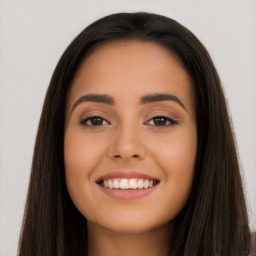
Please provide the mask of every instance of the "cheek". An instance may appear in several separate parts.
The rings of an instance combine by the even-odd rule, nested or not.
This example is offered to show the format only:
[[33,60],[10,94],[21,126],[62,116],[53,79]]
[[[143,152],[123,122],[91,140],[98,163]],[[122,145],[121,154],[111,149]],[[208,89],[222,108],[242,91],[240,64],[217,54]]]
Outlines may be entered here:
[[170,136],[166,136],[165,140],[162,141],[162,145],[160,147],[161,150],[159,155],[163,156],[163,163],[165,162],[168,164],[175,165],[177,168],[170,170],[171,173],[176,170],[187,172],[187,170],[193,169],[197,150],[197,136],[194,127],[188,128],[184,127],[171,134]]
[[167,134],[162,136],[158,136],[155,140],[148,144],[151,152],[154,152],[155,159],[158,164],[162,166],[168,176],[173,175],[186,174],[190,170],[194,168],[195,161],[197,149],[197,137],[195,128],[188,129],[187,127],[177,129],[177,131],[171,134]]
[[165,197],[160,199],[163,205],[166,205],[167,209],[171,206],[176,206],[171,210],[174,210],[176,215],[181,211],[185,204],[189,196],[194,174],[195,161],[196,157],[197,147],[197,140],[196,131],[192,131],[190,132],[185,132],[175,133],[171,136],[167,136],[164,140],[158,141],[158,150],[154,150],[154,160],[161,168],[165,177],[164,180],[167,186],[165,186]]
[[74,203],[78,206],[81,200],[86,200],[86,196],[90,194],[90,188],[91,176],[94,170],[100,162],[104,150],[102,145],[101,140],[95,140],[94,136],[85,136],[85,134],[74,131],[67,130],[65,134],[64,145],[64,153],[65,175],[66,183],[68,191]]
[[103,145],[100,139],[95,140],[94,136],[86,136],[83,134],[68,132],[67,131],[65,135],[64,146],[64,152],[65,166],[66,172],[70,172],[88,176],[92,170],[98,163],[101,156],[101,152],[104,152]]

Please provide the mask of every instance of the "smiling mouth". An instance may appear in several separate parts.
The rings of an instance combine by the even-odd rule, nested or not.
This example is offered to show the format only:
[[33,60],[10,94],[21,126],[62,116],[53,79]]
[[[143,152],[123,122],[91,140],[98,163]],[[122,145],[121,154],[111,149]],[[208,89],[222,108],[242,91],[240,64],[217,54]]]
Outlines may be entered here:
[[113,179],[108,179],[102,180],[96,183],[106,188],[112,189],[125,190],[133,190],[144,189],[148,189],[154,186],[159,183],[159,180],[154,180],[138,178],[133,178],[129,179],[123,178],[111,178]]

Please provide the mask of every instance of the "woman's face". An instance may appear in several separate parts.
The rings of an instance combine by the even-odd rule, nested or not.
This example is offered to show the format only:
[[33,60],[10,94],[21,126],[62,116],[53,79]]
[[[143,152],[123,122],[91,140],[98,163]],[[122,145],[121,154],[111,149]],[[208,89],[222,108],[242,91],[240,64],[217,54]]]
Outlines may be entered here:
[[189,195],[193,177],[197,146],[196,118],[191,85],[187,74],[178,58],[166,49],[153,42],[127,41],[109,43],[98,48],[84,61],[73,82],[69,95],[67,108],[64,145],[65,173],[67,187],[70,195],[78,210],[86,217],[88,224],[120,232],[138,233],[167,225],[177,216],[182,209]]

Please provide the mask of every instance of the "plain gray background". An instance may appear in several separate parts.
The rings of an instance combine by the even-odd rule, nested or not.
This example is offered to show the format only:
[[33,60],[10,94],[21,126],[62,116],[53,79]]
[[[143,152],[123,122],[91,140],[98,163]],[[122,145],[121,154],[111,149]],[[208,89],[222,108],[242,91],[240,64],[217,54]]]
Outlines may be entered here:
[[59,58],[72,39],[86,26],[93,21],[103,16],[116,12],[125,12],[146,11],[158,13],[175,19],[188,28],[201,40],[210,53],[216,66],[223,83],[236,135],[249,210],[250,222],[255,225],[256,219],[256,156],[255,152],[256,136],[256,46],[256,0],[131,0],[127,1],[109,0],[80,1],[50,0],[32,1],[6,0],[0,2],[0,84],[0,228],[0,256],[16,255],[17,246],[29,178],[35,136],[45,93],[52,73]]

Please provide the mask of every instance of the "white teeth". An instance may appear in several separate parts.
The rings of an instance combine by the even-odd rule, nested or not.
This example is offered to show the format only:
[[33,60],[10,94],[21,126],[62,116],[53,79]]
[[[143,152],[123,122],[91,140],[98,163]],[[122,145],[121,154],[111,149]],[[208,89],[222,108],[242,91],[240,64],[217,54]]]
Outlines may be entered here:
[[129,182],[129,188],[132,189],[137,189],[138,188],[137,181],[136,179],[131,179]]
[[116,178],[113,183],[113,188],[119,188],[120,187],[119,182]]
[[[108,187],[108,181],[106,180],[104,180],[103,183],[105,187]],[[112,181],[111,182],[112,184]]]
[[147,180],[145,180],[143,186],[145,187],[143,188],[148,188],[149,186],[149,181]]
[[156,181],[145,179],[131,178],[133,179],[123,179],[117,178],[115,179],[111,179],[103,180],[102,185],[107,188],[113,189],[113,188],[117,189],[121,189],[125,190],[130,189],[136,190],[134,189],[146,189],[150,188],[157,183]]
[[112,180],[107,180],[108,186],[103,185],[106,187],[109,187],[111,190],[113,187],[113,185]]
[[140,189],[144,187],[144,184],[143,179],[139,179],[138,182],[138,188],[140,188]]
[[127,179],[121,179],[120,184],[120,188],[123,189],[128,189],[129,188],[129,184]]

